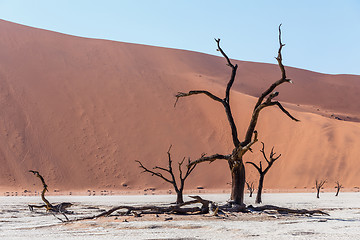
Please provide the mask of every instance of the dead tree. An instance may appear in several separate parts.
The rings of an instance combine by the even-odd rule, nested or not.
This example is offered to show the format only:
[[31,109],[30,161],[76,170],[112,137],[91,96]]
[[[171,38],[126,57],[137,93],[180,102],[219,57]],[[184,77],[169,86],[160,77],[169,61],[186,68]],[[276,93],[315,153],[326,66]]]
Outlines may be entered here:
[[320,191],[323,186],[326,182],[326,180],[319,180],[321,181],[316,180],[316,184],[317,194],[317,198],[319,198]]
[[46,204],[42,205],[28,205],[30,211],[33,211],[33,208],[45,208],[47,212],[48,212],[52,213],[55,217],[62,221],[64,221],[53,214],[54,212],[58,213],[62,213],[65,217],[67,221],[69,220],[65,213],[70,213],[65,209],[73,205],[72,203],[66,202],[61,203],[56,205],[52,205],[45,197],[46,190],[47,191],[48,191],[47,187],[48,187],[44,179],[40,174],[38,171],[29,170],[29,172],[33,173],[34,175],[40,179],[43,185],[43,189],[41,195],[42,201]]
[[339,193],[341,188],[343,188],[343,187],[339,182],[339,181],[334,182],[336,183],[335,189],[336,188],[337,189],[335,197],[336,195],[337,197]]
[[[185,182],[187,178],[192,172],[196,166],[196,164],[190,165],[192,166],[187,165],[187,168],[185,174],[183,174],[182,166],[184,162],[185,158],[180,162],[178,162],[179,179],[180,183],[179,185],[175,177],[172,165],[172,161],[170,151],[172,146],[170,146],[168,152],[167,150],[168,160],[168,168],[165,168],[157,166],[153,167],[153,169],[157,169],[165,172],[169,174],[171,176],[169,177],[165,177],[161,172],[157,172],[149,169],[144,166],[140,161],[137,160],[135,161],[139,163],[139,167],[143,169],[143,172],[147,172],[153,174],[151,175],[156,176],[173,185],[174,188],[176,193],[177,193],[177,197],[176,204],[179,204],[184,203],[183,198],[183,193]],[[188,159],[188,164],[191,162],[189,157]]]
[[255,203],[261,203],[262,201],[261,195],[262,195],[263,184],[265,175],[269,170],[275,161],[280,158],[281,154],[280,154],[277,156],[274,155],[277,153],[274,153],[274,147],[272,147],[271,152],[268,159],[265,153],[264,147],[264,143],[262,141],[262,148],[260,151],[263,155],[263,156],[267,163],[267,167],[263,170],[262,168],[262,164],[261,160],[258,167],[254,162],[245,162],[252,165],[256,168],[259,173],[259,181],[257,195]]
[[252,197],[252,195],[255,189],[254,184],[255,183],[251,181],[251,182],[246,181],[247,190],[249,191],[249,197]]
[[230,91],[235,79],[238,66],[237,64],[234,65],[225,53],[220,46],[220,39],[215,39],[218,48],[217,49],[227,61],[227,65],[231,68],[231,77],[227,84],[224,98],[219,97],[206,90],[193,90],[186,93],[184,92],[177,92],[175,106],[179,99],[180,98],[194,95],[203,94],[215,101],[223,105],[231,129],[232,139],[234,147],[232,153],[226,155],[222,154],[216,154],[209,156],[204,156],[190,163],[189,166],[204,162],[212,162],[216,160],[226,160],[230,169],[232,181],[231,192],[230,198],[232,203],[243,205],[245,182],[245,169],[243,161],[243,156],[250,150],[252,145],[257,141],[257,132],[255,129],[258,119],[260,113],[265,107],[276,106],[284,113],[294,121],[298,121],[279,102],[273,99],[279,95],[279,92],[273,91],[284,82],[291,83],[293,82],[287,78],[285,68],[282,62],[282,56],[281,51],[284,45],[281,41],[281,24],[279,27],[279,46],[278,54],[276,58],[281,72],[281,78],[276,81],[261,94],[257,101],[253,110],[249,125],[243,141],[239,141],[237,129],[232,113],[230,105]]

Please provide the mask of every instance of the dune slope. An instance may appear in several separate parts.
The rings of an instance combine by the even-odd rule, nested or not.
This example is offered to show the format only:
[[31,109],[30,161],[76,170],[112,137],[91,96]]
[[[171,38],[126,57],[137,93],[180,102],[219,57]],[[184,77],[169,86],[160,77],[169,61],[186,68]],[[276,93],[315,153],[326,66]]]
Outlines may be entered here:
[[[194,52],[110,41],[81,38],[20,25],[0,20],[0,108],[0,187],[4,189],[39,189],[39,182],[27,170],[39,170],[46,178],[50,187],[63,190],[104,189],[124,190],[154,187],[161,189],[172,189],[169,185],[147,174],[142,174],[134,160],[141,160],[146,166],[167,165],[167,149],[172,144],[171,154],[175,163],[185,157],[194,159],[204,153],[227,153],[232,150],[230,131],[222,106],[204,96],[197,96],[181,99],[174,109],[174,93],[195,89],[207,89],[222,97],[229,75],[229,70],[223,58]],[[293,188],[312,187],[316,178],[325,178],[331,181],[339,180],[347,187],[357,186],[360,177],[356,162],[360,149],[355,147],[359,144],[360,126],[358,122],[360,110],[356,102],[360,89],[360,76],[342,75],[328,75],[287,67],[288,75],[295,83],[280,87],[280,99],[301,122],[296,124],[277,109],[266,109],[261,115],[258,128],[260,140],[265,142],[268,149],[274,145],[277,152],[283,155],[270,171],[265,179],[265,188]],[[256,97],[270,84],[280,77],[277,65],[236,61],[239,66],[238,74],[232,93],[232,106],[240,137],[244,135]],[[219,161],[210,165],[204,164],[197,168],[187,182],[188,188],[202,187],[217,189],[229,188],[229,172],[226,162]],[[260,161],[262,156],[259,151],[261,143],[254,147],[254,153],[247,155],[247,160]],[[249,179],[256,179],[256,173],[248,166]],[[231,49],[224,50],[231,56]]]

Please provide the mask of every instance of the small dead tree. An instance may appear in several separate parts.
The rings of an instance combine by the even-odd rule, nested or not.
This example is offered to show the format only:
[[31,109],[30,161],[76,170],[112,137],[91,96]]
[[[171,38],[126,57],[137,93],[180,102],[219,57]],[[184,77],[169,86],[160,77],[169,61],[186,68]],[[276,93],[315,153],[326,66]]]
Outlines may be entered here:
[[66,202],[61,203],[56,205],[52,205],[45,197],[46,190],[47,191],[48,191],[47,187],[48,187],[44,179],[40,174],[38,171],[30,170],[28,171],[34,174],[34,175],[40,179],[43,185],[43,191],[42,189],[41,197],[43,201],[46,204],[42,205],[28,205],[30,211],[33,211],[33,208],[45,208],[47,212],[48,212],[52,213],[55,217],[62,221],[64,221],[63,220],[54,215],[54,212],[58,213],[62,213],[65,217],[67,221],[69,221],[68,217],[64,214],[66,213],[70,213],[65,209],[73,205],[72,203]]
[[220,39],[215,39],[217,46],[217,51],[219,51],[226,60],[227,64],[231,69],[231,77],[227,84],[224,98],[219,97],[206,90],[192,90],[186,93],[184,92],[179,92],[175,95],[176,99],[175,106],[179,99],[185,97],[202,94],[223,105],[231,129],[232,139],[234,147],[232,153],[226,155],[220,154],[216,154],[208,156],[203,156],[196,160],[189,163],[189,167],[202,162],[212,162],[218,160],[224,160],[228,163],[230,170],[232,182],[231,190],[230,203],[235,203],[233,204],[244,206],[245,173],[245,169],[243,160],[243,156],[250,150],[252,145],[258,141],[257,136],[257,132],[255,128],[257,124],[260,112],[267,107],[276,106],[284,113],[294,121],[300,121],[295,118],[282,106],[280,102],[274,100],[280,93],[274,90],[283,83],[292,83],[292,81],[287,78],[285,68],[282,62],[282,56],[281,52],[284,45],[281,40],[281,24],[279,27],[279,45],[280,45],[276,59],[281,71],[281,78],[276,81],[261,94],[257,101],[253,110],[250,122],[243,141],[239,141],[237,129],[232,113],[230,105],[230,91],[235,79],[238,66],[237,64],[234,65],[225,53],[220,46]]
[[252,195],[255,189],[254,184],[254,182],[250,181],[252,182],[246,181],[247,190],[249,191],[249,197],[252,197]]
[[326,180],[319,180],[321,181],[316,180],[316,184],[317,194],[317,198],[319,198],[320,191],[323,186],[326,182]]
[[263,170],[262,168],[262,164],[261,160],[258,167],[254,162],[247,162],[245,163],[253,165],[256,168],[259,173],[260,177],[259,178],[259,182],[256,200],[255,202],[257,203],[261,203],[262,201],[261,195],[262,193],[264,179],[265,175],[269,170],[275,161],[280,158],[281,154],[280,154],[277,156],[275,156],[274,147],[272,147],[269,157],[268,159],[267,156],[266,157],[264,144],[262,141],[262,148],[260,151],[262,154],[267,163],[267,167]]
[[[179,179],[180,183],[178,183],[175,177],[172,165],[172,161],[170,151],[172,146],[170,144],[170,146],[167,152],[168,158],[168,168],[165,168],[157,166],[153,167],[154,170],[151,170],[145,167],[140,161],[136,160],[137,163],[139,163],[139,167],[143,169],[143,172],[147,172],[153,174],[151,175],[156,176],[173,185],[174,188],[176,193],[177,193],[177,197],[176,204],[180,204],[184,203],[183,198],[183,193],[185,182],[185,181],[195,168],[197,164],[191,165],[192,166],[187,165],[187,168],[185,174],[183,173],[182,166],[185,160],[185,156],[182,161],[178,163]],[[166,172],[170,175],[170,177],[166,177],[160,172],[153,171],[156,169]],[[191,162],[190,158],[188,158],[188,164]]]
[[339,182],[339,181],[334,182],[336,183],[335,189],[336,188],[337,189],[335,197],[336,195],[337,197],[339,193],[341,188],[343,188],[343,187]]

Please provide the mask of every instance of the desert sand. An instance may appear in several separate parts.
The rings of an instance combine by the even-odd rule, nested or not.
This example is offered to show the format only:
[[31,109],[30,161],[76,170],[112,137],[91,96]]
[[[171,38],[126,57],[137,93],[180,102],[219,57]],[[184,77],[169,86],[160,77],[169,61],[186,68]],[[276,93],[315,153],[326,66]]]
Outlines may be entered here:
[[[134,160],[139,160],[149,167],[157,165],[167,166],[166,152],[172,143],[171,153],[174,161],[180,161],[184,157],[197,158],[203,153],[229,153],[232,149],[230,128],[221,105],[204,96],[197,96],[181,99],[174,109],[175,95],[178,91],[188,91],[194,89],[205,89],[223,97],[230,71],[224,58],[195,52],[96,39],[88,39],[24,26],[1,20],[0,25],[0,127],[0,191],[41,190],[41,184],[28,170],[38,170],[46,178],[50,191],[81,191],[92,190],[141,191],[149,187],[164,190],[172,188],[161,180],[141,172]],[[360,138],[360,108],[357,100],[360,92],[360,76],[348,75],[329,75],[287,67],[287,74],[295,84],[284,84],[279,88],[280,94],[278,98],[300,122],[291,121],[279,109],[271,108],[262,111],[258,125],[259,140],[265,142],[267,152],[274,145],[276,152],[283,154],[266,176],[265,189],[308,189],[314,186],[315,179],[327,179],[328,183],[324,188],[334,188],[334,181],[338,180],[349,189],[359,186],[360,170],[358,162]],[[277,65],[233,60],[239,65],[237,77],[231,95],[231,103],[240,138],[244,136],[256,98],[267,86],[281,77]],[[186,184],[186,189],[195,189],[199,186],[209,189],[229,189],[230,176],[227,164],[222,161],[200,165],[189,178]],[[259,143],[254,146],[252,154],[247,154],[245,160],[259,162],[262,158]],[[257,177],[255,170],[247,166],[248,179],[256,181]],[[282,55],[286,66],[286,48],[292,48],[288,42]],[[232,49],[224,49],[230,57]],[[214,41],[214,55],[216,46]]]

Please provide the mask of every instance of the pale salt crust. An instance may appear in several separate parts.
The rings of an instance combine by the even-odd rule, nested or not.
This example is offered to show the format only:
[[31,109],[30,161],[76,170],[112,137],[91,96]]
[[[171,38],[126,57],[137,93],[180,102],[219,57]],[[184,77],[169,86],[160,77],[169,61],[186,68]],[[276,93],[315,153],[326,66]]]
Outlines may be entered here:
[[[210,216],[195,216],[153,215],[148,215],[138,218],[131,216],[113,216],[105,218],[68,223],[62,223],[50,214],[46,214],[44,210],[29,211],[27,204],[41,204],[40,196],[32,197],[0,197],[0,239],[175,239],[278,239],[360,239],[360,193],[341,193],[337,198],[333,193],[322,193],[319,200],[314,193],[264,193],[263,198],[264,204],[270,204],[292,208],[321,209],[328,212],[331,216],[299,216],[275,214],[271,212],[259,214],[260,213],[237,214],[231,215],[227,218]],[[139,195],[135,196],[48,196],[49,200],[54,203],[66,201],[76,204],[69,208],[76,213],[67,215],[71,220],[83,216],[90,216],[117,205],[158,204],[164,204],[174,201],[175,196],[169,195]],[[201,197],[217,202],[225,202],[229,194],[210,194]],[[246,197],[246,204],[252,204],[255,198]]]

